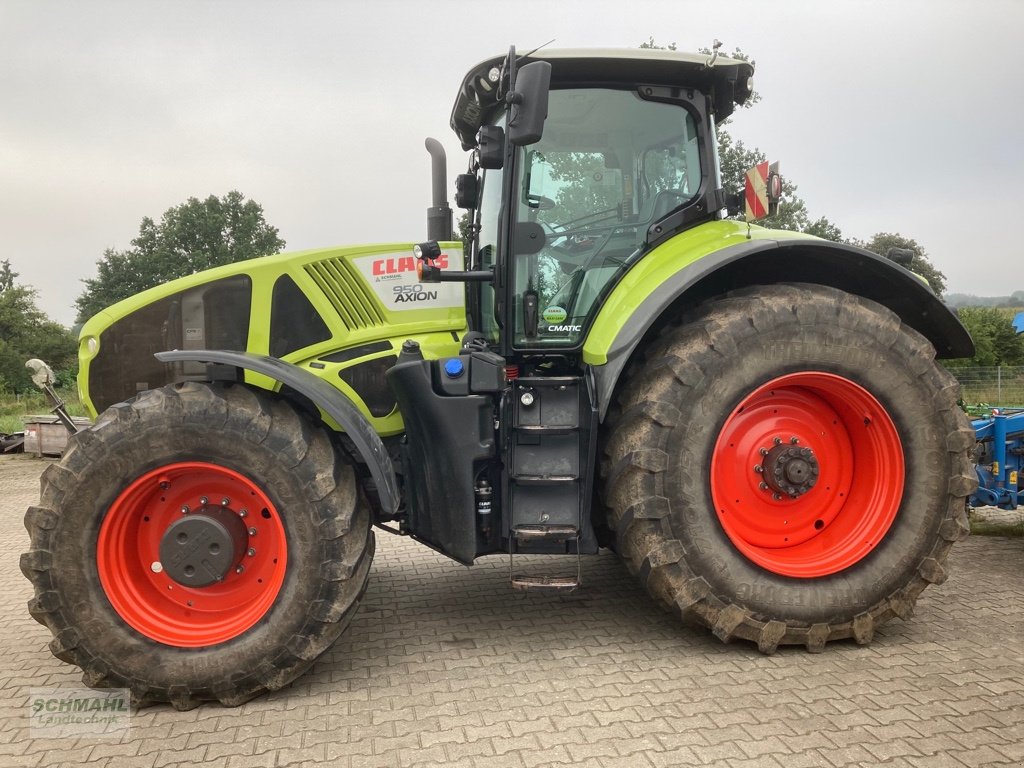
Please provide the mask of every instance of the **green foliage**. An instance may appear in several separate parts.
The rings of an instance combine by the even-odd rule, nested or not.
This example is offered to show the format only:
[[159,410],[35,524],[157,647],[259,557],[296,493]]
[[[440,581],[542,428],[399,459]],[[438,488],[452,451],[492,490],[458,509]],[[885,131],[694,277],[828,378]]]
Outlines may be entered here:
[[884,257],[888,257],[890,249],[895,248],[910,250],[914,255],[911,266],[911,270],[925,278],[935,293],[941,296],[946,288],[945,275],[930,262],[924,249],[914,240],[896,233],[877,233],[867,242],[855,240],[850,242]]
[[0,261],[0,292],[4,292],[13,288],[18,274],[14,272],[11,268],[9,260]]
[[24,364],[29,358],[42,358],[56,370],[73,370],[76,364],[76,342],[70,331],[47,317],[35,304],[36,290],[16,283],[17,273],[13,272],[8,259],[0,262],[0,392],[20,393],[34,390],[29,373]]
[[457,226],[457,239],[461,240],[465,257],[468,261],[470,255],[472,239],[470,230],[473,220],[471,211],[465,211],[459,218]]
[[166,211],[158,224],[147,216],[142,220],[138,235],[127,250],[107,249],[97,264],[97,276],[83,281],[87,288],[75,301],[80,323],[103,308],[146,289],[173,279],[214,267],[279,252],[285,245],[276,228],[265,223],[262,206],[235,190],[220,198],[211,195],[204,200],[193,198]]
[[[35,390],[17,394],[0,393],[0,433],[9,434],[23,431],[26,416],[48,414],[53,407],[41,391]],[[64,402],[70,416],[88,416],[86,409],[79,401],[76,387],[62,387],[57,389],[57,394]]]
[[673,51],[677,50],[677,44],[673,42],[666,45],[658,45],[652,35],[647,41],[640,44],[638,48],[645,49],[652,49],[669,50]]
[[1012,323],[1015,312],[1011,310],[992,307],[965,307],[958,310],[958,316],[973,338],[976,350],[974,358],[951,361],[951,367],[979,366],[991,367],[1000,366],[1017,366],[1024,365],[1024,335],[1018,335]]
[[803,230],[805,233],[836,242],[845,242],[840,229],[838,226],[825,217],[821,217],[811,223]]

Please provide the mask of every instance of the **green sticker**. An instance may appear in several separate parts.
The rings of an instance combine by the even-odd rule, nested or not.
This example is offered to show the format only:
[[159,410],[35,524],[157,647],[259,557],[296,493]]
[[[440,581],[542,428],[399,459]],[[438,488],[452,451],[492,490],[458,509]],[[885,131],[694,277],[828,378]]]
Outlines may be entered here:
[[542,315],[543,319],[547,322],[556,324],[561,323],[567,318],[567,311],[563,308],[559,306],[552,306],[545,309]]

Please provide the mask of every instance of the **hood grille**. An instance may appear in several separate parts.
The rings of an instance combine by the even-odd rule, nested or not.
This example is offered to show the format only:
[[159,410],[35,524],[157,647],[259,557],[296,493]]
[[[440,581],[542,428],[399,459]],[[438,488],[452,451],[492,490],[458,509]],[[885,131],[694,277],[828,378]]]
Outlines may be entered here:
[[385,325],[385,319],[370,288],[365,285],[352,263],[340,258],[333,258],[306,265],[305,270],[323,292],[334,308],[340,318],[349,330],[356,330]]

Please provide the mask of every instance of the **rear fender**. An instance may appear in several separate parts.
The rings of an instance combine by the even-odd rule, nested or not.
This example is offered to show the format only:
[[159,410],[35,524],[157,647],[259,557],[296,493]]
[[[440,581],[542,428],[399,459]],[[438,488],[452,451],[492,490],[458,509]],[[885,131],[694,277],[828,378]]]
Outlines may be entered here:
[[722,230],[736,222],[722,222],[706,225],[727,236],[716,240],[721,247],[715,250],[710,237],[702,244],[704,253],[680,253],[671,240],[638,263],[611,292],[584,343],[584,361],[594,366],[601,417],[606,413],[619,378],[634,351],[644,339],[687,310],[711,298],[746,286],[782,283],[809,283],[831,286],[885,305],[933,344],[938,358],[972,357],[974,353],[973,341],[957,317],[935,294],[921,278],[893,262],[864,249],[807,236],[756,229],[752,240]]
[[383,512],[393,515],[399,507],[400,495],[392,461],[379,436],[366,418],[345,394],[308,371],[273,357],[245,352],[217,350],[177,350],[156,353],[155,357],[163,363],[196,362],[211,365],[223,365],[260,374],[292,389],[306,397],[339,425],[352,441],[366,464],[375,483]]

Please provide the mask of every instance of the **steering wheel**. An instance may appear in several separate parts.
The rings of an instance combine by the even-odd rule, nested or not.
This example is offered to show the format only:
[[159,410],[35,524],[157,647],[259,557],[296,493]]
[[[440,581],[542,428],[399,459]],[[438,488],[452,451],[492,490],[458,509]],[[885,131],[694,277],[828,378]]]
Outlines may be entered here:
[[540,195],[532,194],[527,194],[526,197],[527,206],[532,209],[537,210],[549,210],[554,208],[556,204],[554,200]]

